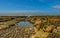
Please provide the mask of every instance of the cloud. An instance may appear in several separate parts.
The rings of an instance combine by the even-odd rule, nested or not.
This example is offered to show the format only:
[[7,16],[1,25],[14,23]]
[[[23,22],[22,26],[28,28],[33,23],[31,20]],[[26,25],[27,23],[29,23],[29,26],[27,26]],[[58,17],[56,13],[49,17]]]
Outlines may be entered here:
[[60,12],[58,9],[58,11],[56,10],[2,10],[4,11],[0,11],[0,13],[39,13],[37,12],[41,13],[50,12]]
[[24,13],[28,12],[29,13],[34,13],[32,12],[39,13],[37,12],[41,13],[45,13],[56,12],[60,12],[60,11],[56,9],[57,10],[19,10],[13,11],[17,13],[26,12]]
[[59,14],[60,14],[60,11],[54,10],[7,10],[9,11],[5,10],[7,11],[0,11],[0,15],[19,15],[17,16],[22,15],[51,15],[54,14],[52,15],[57,14],[55,15]]
[[16,10],[16,12],[42,12],[44,11],[38,10]]
[[57,6],[53,6],[53,8],[59,8],[60,10],[60,5],[55,5]]

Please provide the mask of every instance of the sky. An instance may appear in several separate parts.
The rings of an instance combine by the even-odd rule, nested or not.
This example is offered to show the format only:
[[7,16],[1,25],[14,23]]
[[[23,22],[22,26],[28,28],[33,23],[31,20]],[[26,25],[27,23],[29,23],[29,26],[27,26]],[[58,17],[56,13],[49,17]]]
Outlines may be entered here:
[[39,14],[40,15],[44,14],[51,15],[60,15],[60,0],[0,0],[0,15],[9,14],[14,15],[12,14],[19,15],[25,14],[32,15],[34,14],[37,15]]

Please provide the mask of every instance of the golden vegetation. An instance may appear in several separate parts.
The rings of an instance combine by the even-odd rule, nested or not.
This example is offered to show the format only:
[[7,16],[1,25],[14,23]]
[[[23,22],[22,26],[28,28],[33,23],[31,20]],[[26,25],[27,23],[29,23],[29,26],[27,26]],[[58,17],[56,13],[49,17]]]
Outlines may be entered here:
[[[21,17],[21,16],[19,17],[19,16],[5,16],[5,17],[4,16],[3,17],[2,16],[0,17],[0,29],[1,31],[0,31],[0,34],[1,36],[0,36],[1,38],[60,38],[60,16],[31,16],[29,18],[27,18],[27,21],[28,21],[33,24],[34,27],[33,27],[34,29],[27,27],[26,26],[22,28],[23,27],[15,26],[16,23],[20,22],[20,21],[22,21],[26,19],[26,16]],[[8,26],[9,28],[7,28]],[[34,32],[34,30],[36,31]],[[6,21],[7,18],[7,21]],[[2,25],[1,24],[2,24]],[[2,29],[2,30],[1,29]]]

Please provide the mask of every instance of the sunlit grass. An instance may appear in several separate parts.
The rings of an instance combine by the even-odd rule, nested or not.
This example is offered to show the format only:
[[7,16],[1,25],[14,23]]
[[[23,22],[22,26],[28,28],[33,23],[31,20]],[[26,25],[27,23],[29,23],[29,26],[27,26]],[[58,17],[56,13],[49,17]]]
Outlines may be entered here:
[[60,35],[60,32],[56,32],[56,33]]

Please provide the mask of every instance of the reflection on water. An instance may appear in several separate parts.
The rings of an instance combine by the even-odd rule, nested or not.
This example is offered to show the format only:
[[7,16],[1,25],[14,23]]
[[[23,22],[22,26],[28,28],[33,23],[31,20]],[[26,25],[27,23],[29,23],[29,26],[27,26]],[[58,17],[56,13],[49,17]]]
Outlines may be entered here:
[[17,24],[20,26],[26,26],[33,27],[33,24],[28,21],[22,21]]

